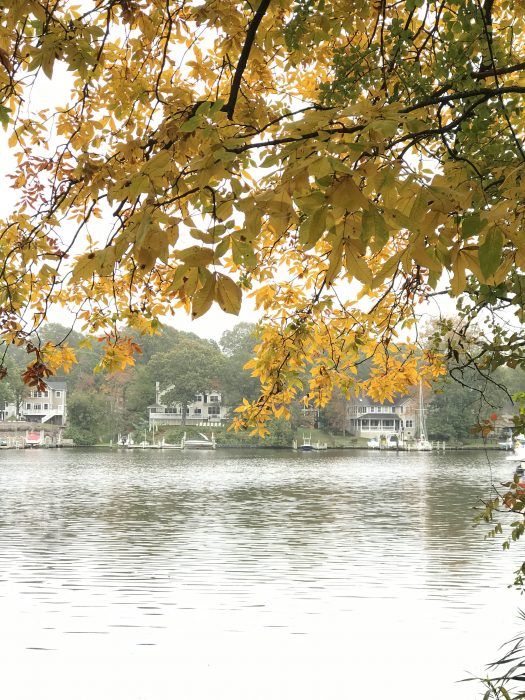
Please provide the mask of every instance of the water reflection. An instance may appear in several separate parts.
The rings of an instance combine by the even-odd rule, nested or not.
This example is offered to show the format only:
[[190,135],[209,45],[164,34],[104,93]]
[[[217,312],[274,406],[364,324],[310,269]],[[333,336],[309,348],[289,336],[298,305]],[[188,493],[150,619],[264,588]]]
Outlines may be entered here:
[[[0,612],[3,628],[0,650],[17,688],[14,698],[67,698],[73,685],[75,698],[93,698],[96,688],[75,684],[75,674],[88,662],[97,678],[99,698],[120,696],[133,700],[179,696],[186,698],[296,697],[302,700],[368,696],[380,663],[382,677],[388,676],[389,698],[472,698],[474,687],[453,684],[469,670],[480,672],[500,642],[513,635],[507,623],[519,601],[506,587],[520,551],[504,554],[498,542],[484,542],[481,530],[473,529],[471,505],[488,494],[488,473],[485,455],[410,455],[349,452],[305,455],[282,451],[181,454],[38,451],[0,454]],[[495,478],[508,479],[504,455],[493,455]],[[31,676],[15,676],[28,662],[38,670]],[[47,650],[43,665],[33,655]]]

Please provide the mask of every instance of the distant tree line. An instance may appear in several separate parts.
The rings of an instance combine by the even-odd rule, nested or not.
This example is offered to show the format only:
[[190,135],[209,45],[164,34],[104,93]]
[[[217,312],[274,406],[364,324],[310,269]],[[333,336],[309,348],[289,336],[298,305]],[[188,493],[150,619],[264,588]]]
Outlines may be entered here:
[[[58,324],[47,324],[40,333],[39,341],[66,342],[74,348],[78,361],[64,378],[68,385],[68,434],[78,444],[106,443],[120,434],[141,433],[148,427],[148,407],[155,402],[155,383],[159,381],[162,388],[173,387],[163,398],[163,403],[188,405],[198,393],[208,390],[220,390],[225,404],[234,408],[245,398],[253,402],[259,395],[259,382],[244,366],[253,355],[256,338],[254,324],[241,323],[223,333],[218,343],[164,325],[158,335],[135,337],[142,350],[136,357],[136,365],[111,375],[93,372],[102,357],[102,350],[96,342],[89,341],[81,334]],[[432,439],[465,441],[473,438],[472,427],[492,413],[514,412],[508,394],[525,390],[525,371],[518,369],[500,368],[488,379],[471,368],[466,368],[459,383],[447,376],[436,382],[427,403],[427,428]],[[320,411],[315,409],[305,410],[299,401],[291,408],[291,421],[273,419],[270,425],[270,436],[266,444],[290,444],[297,429],[319,428],[334,435],[348,435],[347,401],[340,391],[336,390],[329,404]],[[0,384],[0,401],[16,402],[21,408],[30,388],[22,383],[21,374],[27,363],[27,354],[15,347],[7,359],[8,374]],[[365,378],[370,367],[364,361],[359,370]],[[257,443],[246,435],[236,440],[248,444]],[[225,436],[226,443],[237,439]]]

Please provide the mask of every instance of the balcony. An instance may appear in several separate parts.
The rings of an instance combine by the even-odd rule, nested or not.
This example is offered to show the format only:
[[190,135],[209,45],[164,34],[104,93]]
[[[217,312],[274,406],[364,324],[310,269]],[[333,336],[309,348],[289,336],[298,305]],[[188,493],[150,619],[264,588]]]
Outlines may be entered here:
[[62,423],[65,422],[64,407],[56,409],[37,409],[33,408],[29,409],[25,409],[21,412],[25,418],[29,420],[33,420],[36,422],[46,423],[58,416],[62,419]]

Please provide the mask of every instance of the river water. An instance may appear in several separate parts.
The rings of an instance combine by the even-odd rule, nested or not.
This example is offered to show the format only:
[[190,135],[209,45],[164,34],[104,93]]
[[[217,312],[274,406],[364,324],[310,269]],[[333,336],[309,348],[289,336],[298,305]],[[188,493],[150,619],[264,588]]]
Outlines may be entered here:
[[173,697],[182,700],[338,700],[347,699],[430,700],[479,698],[483,691],[476,682],[457,683],[498,657],[498,647],[519,631],[517,611],[523,599],[507,585],[523,555],[520,544],[503,553],[500,542],[484,540],[484,529],[472,527],[472,507],[490,493],[490,482],[509,479],[512,471],[503,453],[394,454],[353,451],[304,454],[272,450],[199,452],[37,450],[0,452],[0,687],[8,700],[162,700]]

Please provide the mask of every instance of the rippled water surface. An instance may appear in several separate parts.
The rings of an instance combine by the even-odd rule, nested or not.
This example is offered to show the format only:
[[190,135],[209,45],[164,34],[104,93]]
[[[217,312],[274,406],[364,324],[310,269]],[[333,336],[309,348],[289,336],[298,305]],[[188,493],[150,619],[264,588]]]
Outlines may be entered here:
[[482,528],[472,528],[472,506],[489,493],[491,470],[495,482],[510,478],[511,471],[503,453],[421,454],[372,453],[353,451],[302,455],[286,451],[221,451],[202,453],[45,450],[0,452],[0,685],[7,700],[164,700],[355,699],[430,700],[479,698],[481,689],[474,683],[455,683],[497,657],[498,646],[516,633],[519,595],[506,587],[522,554],[520,545],[504,554],[500,542],[484,541]]

